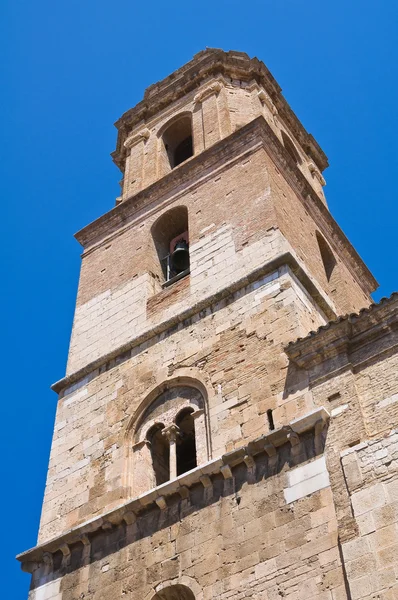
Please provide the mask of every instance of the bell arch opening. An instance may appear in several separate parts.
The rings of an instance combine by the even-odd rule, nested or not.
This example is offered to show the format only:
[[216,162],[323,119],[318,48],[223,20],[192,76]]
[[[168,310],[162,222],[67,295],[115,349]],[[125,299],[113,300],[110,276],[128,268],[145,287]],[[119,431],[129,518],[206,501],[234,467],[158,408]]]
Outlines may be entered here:
[[173,169],[185,161],[193,155],[192,118],[190,114],[186,114],[175,120],[167,127],[162,136],[164,148],[167,155],[170,168]]
[[169,284],[183,277],[189,273],[190,264],[189,245],[188,214],[187,206],[179,206],[171,209],[159,217],[152,227],[151,232],[159,263],[159,268],[157,269],[158,279],[164,283]]
[[157,592],[152,598],[152,600],[195,600],[195,596],[191,590],[187,586],[179,584],[169,586]]
[[177,476],[197,467],[196,443],[194,419],[192,415],[194,408],[185,408],[176,417],[175,423],[178,428],[179,432],[176,449],[177,472]]
[[285,148],[289,154],[293,159],[297,165],[301,165],[302,164],[302,160],[294,144],[287,134],[282,130],[281,133],[283,144]]
[[320,233],[316,231],[316,237],[322,261],[327,280],[331,284],[332,277],[336,270],[337,262],[335,257],[332,251],[326,241]]
[[163,433],[164,428],[164,424],[156,424],[151,427],[147,434],[147,439],[150,446],[150,451],[151,455],[153,472],[154,472],[156,486],[160,485],[170,479],[170,468],[169,449],[169,445],[167,440]]

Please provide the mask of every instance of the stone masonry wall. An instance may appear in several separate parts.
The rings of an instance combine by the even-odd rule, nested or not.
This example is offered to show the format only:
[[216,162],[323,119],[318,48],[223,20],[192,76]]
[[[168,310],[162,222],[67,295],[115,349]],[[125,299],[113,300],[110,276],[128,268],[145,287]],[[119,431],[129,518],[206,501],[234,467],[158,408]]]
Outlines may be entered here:
[[[59,401],[40,530],[40,541],[46,540],[107,509],[134,495],[136,491],[125,488],[125,471],[127,467],[125,434],[128,423],[151,389],[175,377],[188,374],[202,382],[207,390],[207,408],[212,457],[216,457],[268,431],[267,409],[273,409],[275,426],[279,427],[314,407],[310,394],[301,391],[306,382],[301,375],[289,369],[283,347],[289,339],[293,340],[325,322],[319,309],[288,269],[283,267],[235,293],[229,300],[224,300],[197,314],[193,318],[133,349],[126,355],[115,360],[65,391]],[[286,388],[287,376],[291,386]]]
[[398,432],[394,430],[384,438],[366,441],[343,452],[341,457],[354,515],[358,528],[359,536],[343,545],[343,552],[353,600],[366,600],[376,598],[383,600],[392,600],[398,596]]
[[347,598],[337,539],[337,523],[323,458],[311,458],[313,441],[309,435],[302,443],[294,460],[289,445],[282,447],[276,456],[269,459],[263,454],[258,459],[254,470],[248,471],[245,466],[235,469],[233,479],[214,478],[211,487],[195,486],[186,500],[176,499],[164,511],[156,507],[141,515],[134,524],[106,530],[93,537],[87,553],[82,544],[76,544],[66,562],[59,556],[53,577],[36,571],[29,600],[74,600],[79,597],[87,600],[152,599],[158,589],[179,583],[190,588],[198,600],[251,598],[273,600],[297,600],[304,597],[316,600],[342,600]]
[[[302,267],[314,281],[314,285],[325,297],[329,295],[331,307],[338,313],[350,312],[368,304],[369,300],[338,257],[338,267],[341,271],[342,286],[333,291],[326,278],[315,235],[316,225],[284,178],[275,172],[275,167],[266,153],[260,150],[248,155],[246,159],[228,166],[216,177],[208,178],[192,190],[179,191],[178,198],[166,202],[158,201],[137,214],[134,220],[115,236],[84,253],[67,370],[68,375],[161,322],[235,282],[288,250],[296,255]],[[158,269],[154,263],[158,261],[151,234],[151,226],[162,213],[182,203],[188,207],[191,267],[189,281],[174,283],[171,289],[163,290],[154,274]]]

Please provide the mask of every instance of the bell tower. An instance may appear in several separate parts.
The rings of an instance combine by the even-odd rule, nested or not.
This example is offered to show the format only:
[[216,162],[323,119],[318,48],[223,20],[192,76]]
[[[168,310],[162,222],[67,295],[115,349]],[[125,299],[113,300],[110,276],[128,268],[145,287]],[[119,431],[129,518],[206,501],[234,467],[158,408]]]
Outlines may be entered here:
[[116,206],[75,235],[84,250],[66,376],[52,387],[60,395],[37,546],[18,557],[32,576],[30,600],[206,599],[304,597],[334,600],[345,598],[344,568],[338,549],[338,519],[327,464],[329,409],[311,390],[307,371],[285,351],[288,345],[338,317],[369,307],[376,282],[331,215],[323,191],[327,157],[290,108],[274,78],[262,62],[241,52],[206,49],[177,71],[146,90],[142,101],[117,120],[117,146],[112,155],[123,175]]

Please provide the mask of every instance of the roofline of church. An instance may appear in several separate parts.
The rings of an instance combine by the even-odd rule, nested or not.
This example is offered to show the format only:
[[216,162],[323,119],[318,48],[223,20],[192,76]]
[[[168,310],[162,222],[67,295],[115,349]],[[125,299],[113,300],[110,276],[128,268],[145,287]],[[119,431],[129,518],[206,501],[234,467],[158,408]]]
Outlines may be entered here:
[[312,135],[307,132],[281,93],[281,88],[263,62],[256,58],[250,58],[248,54],[236,51],[230,51],[226,52],[220,49],[206,48],[195,55],[192,60],[162,80],[148,87],[145,91],[143,100],[134,107],[125,112],[115,123],[118,133],[117,145],[116,149],[111,155],[116,165],[123,170],[123,164],[125,153],[124,142],[131,132],[135,125],[144,123],[154,115],[170,104],[193,90],[197,89],[202,82],[212,76],[225,75],[233,79],[248,81],[254,81],[263,86],[271,98],[281,117],[300,143],[307,153],[315,162],[322,172],[329,166],[327,157]]
[[358,313],[347,314],[320,327],[316,331],[312,331],[306,336],[290,343],[286,346],[285,351],[289,358],[300,367],[308,369],[342,352],[350,352],[353,348],[357,349],[359,345],[363,346],[398,329],[398,292],[393,292],[390,297],[384,298],[366,308],[361,309]]

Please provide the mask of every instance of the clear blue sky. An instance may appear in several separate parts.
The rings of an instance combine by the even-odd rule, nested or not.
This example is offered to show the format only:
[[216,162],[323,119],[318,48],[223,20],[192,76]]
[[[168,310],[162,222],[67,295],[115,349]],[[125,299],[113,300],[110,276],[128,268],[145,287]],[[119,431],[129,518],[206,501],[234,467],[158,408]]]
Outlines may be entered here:
[[3,0],[0,11],[2,57],[1,116],[3,121],[1,151],[3,293],[2,394],[3,416],[2,439],[5,456],[2,465],[2,595],[9,600],[25,600],[30,577],[20,571],[13,555],[35,545],[57,398],[48,385],[63,377],[78,279],[80,248],[72,234],[114,206],[120,174],[109,157],[116,140],[115,119],[141,99],[145,88],[175,70],[206,46],[240,50],[263,60],[276,78],[292,108],[329,156],[326,191],[331,211],[380,283],[376,300],[398,288],[397,261],[397,72],[398,4],[396,0],[336,0],[325,2],[310,0],[195,1],[151,2],[88,0]]

